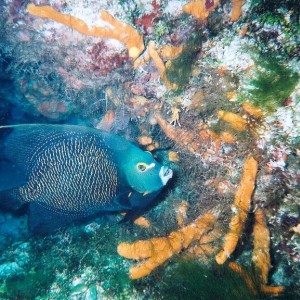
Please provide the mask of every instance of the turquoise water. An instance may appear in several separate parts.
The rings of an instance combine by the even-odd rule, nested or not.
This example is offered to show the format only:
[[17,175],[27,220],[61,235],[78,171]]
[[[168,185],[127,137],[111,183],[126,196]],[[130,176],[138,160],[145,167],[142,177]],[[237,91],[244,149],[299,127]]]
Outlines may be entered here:
[[[118,199],[124,206],[113,212],[98,212],[86,219],[72,217],[71,222],[65,222],[67,216],[61,216],[53,231],[38,236],[28,230],[29,202],[21,207],[12,201],[4,187],[23,188],[20,172],[9,172],[7,158],[3,153],[9,132],[1,130],[0,169],[0,299],[298,299],[300,294],[299,251],[300,160],[299,19],[299,4],[292,0],[277,2],[255,0],[245,2],[241,10],[233,8],[238,20],[233,19],[231,1],[196,1],[201,14],[187,8],[188,1],[158,1],[142,0],[120,1],[44,1],[51,13],[43,18],[38,1],[5,0],[0,6],[0,125],[33,124],[77,125],[106,131],[124,138],[152,155],[158,162],[172,170],[173,176],[153,201],[144,191],[134,200],[152,202],[138,207],[124,217],[131,194]],[[15,141],[15,162],[25,157],[28,148]],[[37,194],[47,169],[35,173]],[[34,151],[27,171],[42,158]],[[244,164],[251,157],[257,164],[257,170],[246,168]],[[224,264],[218,264],[216,258],[221,251],[226,252]],[[255,221],[256,212],[262,210],[265,222]],[[84,190],[88,198],[94,192],[95,184]],[[213,218],[212,223],[199,222],[207,214]],[[99,11],[107,11],[112,18],[99,17]],[[53,190],[60,182],[53,180],[48,190]],[[48,214],[41,212],[38,220],[47,220]],[[68,15],[64,21],[54,16],[53,8],[59,16]],[[153,165],[136,164],[143,171]],[[29,3],[37,5],[37,12],[27,7]],[[39,151],[47,148],[38,139]],[[58,164],[69,165],[68,157]],[[82,30],[77,26],[79,22],[87,24]],[[139,240],[141,245],[126,249]],[[52,192],[48,201],[57,201]],[[41,196],[33,199],[41,202]]]

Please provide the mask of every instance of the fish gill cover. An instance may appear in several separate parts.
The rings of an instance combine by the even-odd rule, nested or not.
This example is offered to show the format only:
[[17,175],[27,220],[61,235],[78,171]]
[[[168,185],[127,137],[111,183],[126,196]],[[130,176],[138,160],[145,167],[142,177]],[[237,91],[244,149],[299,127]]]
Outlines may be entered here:
[[[0,19],[0,118],[1,130],[0,168],[2,209],[0,215],[0,299],[275,299],[296,299],[300,292],[299,247],[300,176],[299,172],[300,118],[299,61],[299,8],[296,0],[278,2],[262,0],[193,0],[68,1],[54,0],[37,1],[6,0],[1,2]],[[142,190],[136,185],[149,186],[150,178],[129,181],[125,172],[130,170],[126,157],[142,172],[163,164],[159,177],[170,178],[169,168],[173,170],[174,176],[154,200],[150,190]],[[45,236],[35,236],[27,230],[27,223],[32,224],[32,215],[36,228],[48,223]],[[137,152],[131,155],[121,147],[130,144]],[[73,128],[71,135],[59,133],[59,128]],[[119,196],[106,212],[115,190]],[[93,170],[98,165],[107,171],[94,174]],[[140,153],[152,161],[138,161]],[[77,173],[68,172],[71,166],[76,166]],[[103,136],[110,136],[103,144],[100,140]],[[122,154],[113,156],[118,147]],[[96,205],[109,198],[104,206]],[[114,178],[123,183],[115,185]],[[92,144],[91,136],[98,137]],[[122,172],[114,173],[123,165]],[[95,197],[97,190],[103,196]]]

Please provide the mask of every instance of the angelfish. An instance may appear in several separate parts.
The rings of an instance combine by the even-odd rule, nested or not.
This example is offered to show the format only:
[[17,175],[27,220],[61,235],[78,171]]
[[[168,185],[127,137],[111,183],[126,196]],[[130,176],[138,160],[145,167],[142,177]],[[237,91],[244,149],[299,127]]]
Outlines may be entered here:
[[103,211],[129,211],[141,209],[149,204],[166,184],[172,176],[172,170],[158,163],[149,152],[145,152],[130,142],[119,136],[96,129],[71,125],[33,125],[24,125],[4,126],[0,127],[0,202],[6,207],[17,209],[28,203],[28,228],[34,233],[45,233],[50,232],[59,227],[67,225],[73,221],[87,217]]

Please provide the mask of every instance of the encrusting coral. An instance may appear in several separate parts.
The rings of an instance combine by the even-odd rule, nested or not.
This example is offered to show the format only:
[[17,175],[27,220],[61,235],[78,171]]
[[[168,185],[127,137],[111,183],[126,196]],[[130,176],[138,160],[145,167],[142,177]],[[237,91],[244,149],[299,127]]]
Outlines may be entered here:
[[106,11],[100,11],[100,18],[104,21],[109,23],[112,27],[103,27],[97,26],[89,27],[85,22],[80,19],[70,15],[61,13],[50,6],[37,6],[33,4],[28,4],[27,9],[29,13],[35,16],[50,19],[57,22],[65,25],[85,35],[104,38],[110,38],[115,39],[125,44],[129,52],[129,56],[133,59],[135,59],[143,52],[144,48],[143,36],[129,24],[123,23],[117,20]]
[[129,243],[120,243],[117,250],[121,256],[131,259],[141,260],[146,259],[135,267],[130,267],[130,279],[138,279],[148,275],[156,268],[162,264],[167,260],[189,246],[193,242],[199,240],[207,233],[212,230],[217,218],[213,213],[206,213],[187,226],[172,232],[166,237],[152,238],[148,240],[140,240],[131,244]]
[[252,157],[246,159],[244,166],[242,177],[237,191],[235,197],[234,202],[232,207],[233,215],[230,222],[229,226],[229,230],[224,239],[222,249],[216,256],[216,260],[218,264],[223,264],[227,259],[235,250],[239,239],[244,229],[248,213],[249,212],[252,194],[254,189],[258,165],[257,161]]

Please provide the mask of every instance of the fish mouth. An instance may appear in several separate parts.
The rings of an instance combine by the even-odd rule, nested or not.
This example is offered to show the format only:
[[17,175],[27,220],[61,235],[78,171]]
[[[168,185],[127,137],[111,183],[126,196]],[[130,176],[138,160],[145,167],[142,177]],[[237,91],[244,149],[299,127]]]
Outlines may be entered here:
[[170,179],[171,179],[173,175],[173,171],[169,168],[164,166],[162,166],[160,170],[159,175],[162,181],[163,185],[166,185],[169,180]]

